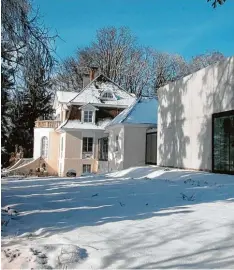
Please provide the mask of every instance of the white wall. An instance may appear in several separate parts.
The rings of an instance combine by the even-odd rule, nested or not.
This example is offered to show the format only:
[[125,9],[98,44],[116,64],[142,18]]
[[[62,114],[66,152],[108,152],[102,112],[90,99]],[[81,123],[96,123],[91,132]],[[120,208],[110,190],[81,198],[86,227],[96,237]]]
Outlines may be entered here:
[[[42,137],[46,136],[48,139],[48,148],[49,149],[50,142],[50,138],[49,133],[54,131],[54,129],[52,128],[34,128],[34,147],[33,158],[36,159],[41,156],[41,141]],[[50,154],[51,155],[52,154],[48,151],[48,159]]]
[[211,118],[213,113],[231,110],[234,109],[234,57],[233,57],[201,70],[178,81],[159,89],[158,126],[158,164],[164,166],[169,166],[194,169],[211,170],[212,166],[211,162],[212,154],[211,136],[212,128]]
[[[123,169],[124,155],[124,127],[122,126],[116,126],[118,127],[114,127],[110,128],[109,132],[109,136],[108,153],[109,171],[114,171]],[[115,151],[115,139],[118,134],[119,138],[119,147],[118,151]]]
[[[97,160],[98,156],[98,139],[104,137],[104,130],[76,130],[74,131],[68,131],[60,135],[64,137],[64,153],[63,157],[59,159],[59,163],[61,163],[61,169],[60,176],[65,176],[68,170],[72,169],[76,171],[78,177],[80,175],[83,173],[83,164],[90,164],[92,172],[97,172],[98,168],[98,164]],[[93,137],[93,153],[90,157],[84,158],[82,154],[83,137]]]
[[[140,125],[139,126],[133,125],[119,125],[121,126],[116,126],[109,128],[109,141],[108,158],[108,162],[102,163],[99,167],[99,171],[103,172],[108,169],[109,171],[113,171],[125,169],[134,166],[138,166],[145,165],[146,138],[146,131],[149,127]],[[119,151],[115,152],[115,138],[117,134],[119,137]]]
[[123,169],[128,168],[134,166],[138,166],[145,165],[145,161],[146,141],[146,133],[147,127],[138,127],[129,125],[125,125],[124,128],[124,162]]

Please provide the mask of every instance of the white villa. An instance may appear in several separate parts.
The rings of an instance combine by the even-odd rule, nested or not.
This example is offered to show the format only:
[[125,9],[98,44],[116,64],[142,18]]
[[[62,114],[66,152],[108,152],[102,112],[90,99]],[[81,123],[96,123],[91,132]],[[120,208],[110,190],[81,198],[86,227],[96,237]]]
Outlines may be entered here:
[[[40,168],[44,168],[49,175],[53,175],[66,176],[68,172],[75,172],[77,176],[86,173],[93,173],[110,171],[131,166],[145,164],[146,130],[150,127],[156,127],[156,99],[149,99],[149,103],[148,111],[142,121],[137,124],[137,118],[132,121],[131,126],[127,127],[130,118],[132,113],[139,104],[145,104],[144,109],[147,109],[147,98],[143,98],[137,99],[134,94],[129,93],[105,76],[101,74],[94,78],[94,70],[91,69],[89,82],[87,85],[87,76],[84,81],[84,88],[79,92],[71,92],[57,91],[54,98],[53,107],[55,111],[54,120],[39,120],[35,122],[34,135],[34,150],[33,159],[29,159],[21,160],[10,169],[9,172],[16,173],[26,173],[33,172]],[[123,150],[123,145],[127,143],[136,150],[128,153],[127,149]],[[147,122],[147,116],[154,115],[153,119]],[[117,133],[116,131],[120,124],[123,126]],[[125,117],[124,121],[115,116]],[[133,143],[142,147],[133,147]],[[139,149],[141,154],[136,155]],[[122,113],[126,108],[126,114]],[[123,131],[125,134],[125,140],[123,137]],[[132,153],[135,157],[131,158]]]

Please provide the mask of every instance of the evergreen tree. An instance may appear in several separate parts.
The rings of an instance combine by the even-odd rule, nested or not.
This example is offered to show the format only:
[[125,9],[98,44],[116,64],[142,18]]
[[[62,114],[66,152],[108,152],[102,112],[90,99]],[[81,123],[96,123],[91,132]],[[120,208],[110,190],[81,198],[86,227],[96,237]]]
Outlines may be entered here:
[[8,140],[11,129],[11,122],[10,120],[11,114],[10,112],[12,103],[11,102],[11,96],[14,85],[12,78],[11,68],[7,67],[2,61],[1,70],[1,151],[2,163],[4,166],[7,162],[9,158],[8,146],[9,142]]
[[11,135],[10,141],[11,145],[17,144],[23,147],[25,152],[25,157],[32,157],[33,153],[33,146],[34,130],[35,122],[38,118],[51,119],[53,110],[52,105],[51,99],[52,93],[50,90],[50,77],[49,75],[51,66],[48,66],[48,63],[42,54],[40,54],[40,47],[36,49],[39,51],[36,55],[34,51],[28,51],[25,60],[23,74],[22,76],[24,80],[24,87],[18,93],[15,99],[15,104],[16,104],[13,116],[13,120],[14,126]]

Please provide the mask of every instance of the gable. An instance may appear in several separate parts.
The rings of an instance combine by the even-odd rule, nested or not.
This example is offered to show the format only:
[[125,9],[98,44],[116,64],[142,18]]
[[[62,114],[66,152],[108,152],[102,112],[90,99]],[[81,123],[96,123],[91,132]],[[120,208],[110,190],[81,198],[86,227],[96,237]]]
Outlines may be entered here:
[[[101,74],[88,85],[74,98],[69,102],[72,104],[81,104],[88,103],[97,104],[113,105],[117,106],[119,105],[124,106],[128,106],[136,99],[132,95],[127,92],[122,88],[105,76]],[[102,99],[102,95],[106,92],[112,92],[115,98],[113,99]]]

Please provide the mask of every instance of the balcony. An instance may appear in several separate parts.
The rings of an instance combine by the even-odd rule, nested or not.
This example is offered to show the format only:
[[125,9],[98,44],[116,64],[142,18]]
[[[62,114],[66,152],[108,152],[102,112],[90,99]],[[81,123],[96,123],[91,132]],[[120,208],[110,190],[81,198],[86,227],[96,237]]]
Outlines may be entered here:
[[35,128],[52,128],[56,129],[61,123],[61,121],[53,120],[39,120],[35,121]]

